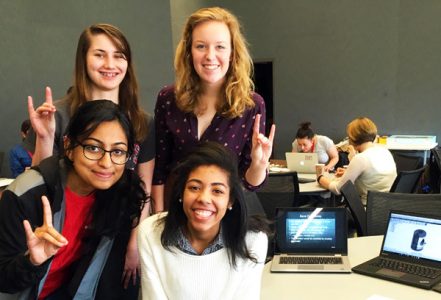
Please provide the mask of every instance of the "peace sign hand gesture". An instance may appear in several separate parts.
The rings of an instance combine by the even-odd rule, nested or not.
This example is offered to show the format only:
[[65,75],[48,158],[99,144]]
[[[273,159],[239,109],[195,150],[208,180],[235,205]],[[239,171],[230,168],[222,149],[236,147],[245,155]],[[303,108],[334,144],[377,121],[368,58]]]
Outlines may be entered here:
[[34,232],[28,220],[23,221],[24,228],[26,235],[29,257],[32,264],[36,265],[40,265],[57,253],[60,248],[66,246],[69,242],[52,226],[52,214],[49,202],[46,196],[42,196],[43,212],[43,226],[36,228]]

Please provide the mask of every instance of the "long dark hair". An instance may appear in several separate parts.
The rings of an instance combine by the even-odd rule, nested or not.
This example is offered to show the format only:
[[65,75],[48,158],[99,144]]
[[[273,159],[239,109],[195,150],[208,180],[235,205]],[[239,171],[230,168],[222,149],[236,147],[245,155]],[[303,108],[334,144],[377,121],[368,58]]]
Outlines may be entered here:
[[[138,224],[142,208],[148,198],[144,191],[142,182],[138,175],[132,170],[126,168],[121,177],[113,186],[106,190],[95,190],[95,202],[92,211],[92,235],[100,236],[104,235],[112,237],[122,230],[129,230]],[[117,121],[121,126],[127,138],[129,155],[133,152],[134,143],[135,141],[133,128],[126,114],[122,112],[118,106],[109,100],[94,100],[85,103],[79,107],[72,117],[66,130],[66,136],[69,142],[66,150],[71,150],[78,146],[78,142],[80,142],[89,136],[102,122]],[[72,162],[65,154],[64,159],[67,165],[72,167]]]
[[187,225],[187,218],[184,212],[182,204],[179,201],[183,196],[186,183],[191,172],[201,166],[207,166],[211,165],[216,166],[225,171],[228,175],[230,191],[230,199],[232,203],[232,210],[227,210],[225,215],[221,221],[222,231],[224,243],[229,256],[230,264],[234,267],[236,266],[237,258],[242,258],[249,259],[257,263],[257,259],[250,253],[246,245],[245,238],[248,229],[255,232],[262,231],[267,232],[267,228],[264,223],[253,220],[249,220],[243,190],[238,173],[236,157],[225,147],[215,142],[205,142],[196,146],[182,162],[172,171],[176,179],[173,183],[171,190],[169,202],[170,206],[167,216],[163,219],[164,225],[164,229],[161,235],[161,243],[166,249],[171,251],[171,247],[176,245],[179,237],[179,230]]

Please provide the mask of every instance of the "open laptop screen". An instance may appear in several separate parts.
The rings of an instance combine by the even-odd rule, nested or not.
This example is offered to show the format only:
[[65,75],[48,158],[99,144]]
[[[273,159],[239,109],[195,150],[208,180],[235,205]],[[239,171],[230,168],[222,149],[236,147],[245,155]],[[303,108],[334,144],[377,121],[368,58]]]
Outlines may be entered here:
[[347,253],[347,236],[346,213],[345,209],[337,208],[278,208],[276,215],[276,253],[305,253],[312,254],[316,253],[343,254]]
[[398,212],[391,212],[390,215],[387,231],[383,242],[382,251],[383,254],[394,254],[426,260],[441,262],[441,253],[440,249],[441,241],[441,219],[438,219],[424,216]]

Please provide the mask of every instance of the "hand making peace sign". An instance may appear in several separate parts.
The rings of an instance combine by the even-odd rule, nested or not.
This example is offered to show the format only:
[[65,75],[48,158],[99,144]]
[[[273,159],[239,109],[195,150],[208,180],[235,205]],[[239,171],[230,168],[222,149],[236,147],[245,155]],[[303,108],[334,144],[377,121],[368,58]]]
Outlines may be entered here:
[[67,245],[68,241],[53,227],[52,220],[52,214],[49,202],[46,196],[42,196],[43,214],[43,223],[41,227],[37,227],[34,232],[28,220],[24,220],[23,223],[26,235],[29,257],[32,264],[39,265],[43,263],[48,259],[57,253],[60,248]]

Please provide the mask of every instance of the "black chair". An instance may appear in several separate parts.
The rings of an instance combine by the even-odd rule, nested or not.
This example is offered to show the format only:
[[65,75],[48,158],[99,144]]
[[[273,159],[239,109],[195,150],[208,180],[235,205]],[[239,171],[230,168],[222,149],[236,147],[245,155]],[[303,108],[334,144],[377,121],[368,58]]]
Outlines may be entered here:
[[366,227],[366,212],[357,190],[355,186],[349,179],[341,188],[340,192],[346,200],[348,206],[353,218],[357,232],[357,236],[365,236],[367,232]]
[[366,215],[367,235],[383,235],[386,229],[390,209],[391,210],[399,210],[407,212],[424,213],[439,216],[441,217],[441,194],[413,194],[393,193],[373,191],[368,191],[367,200]]
[[248,216],[249,215],[260,215],[266,217],[268,217],[265,210],[264,209],[256,192],[252,192],[247,190],[244,191],[245,200],[247,207]]
[[398,174],[403,171],[409,171],[417,169],[423,166],[423,161],[422,157],[414,155],[408,155],[398,152],[392,152],[394,160],[396,164],[396,168]]
[[428,175],[430,191],[433,193],[440,193],[441,189],[441,147],[439,146],[438,146],[430,150],[430,157],[428,165],[429,172]]
[[297,172],[282,172],[278,173],[270,173],[264,186],[256,192],[268,219],[274,220],[275,214],[275,209],[278,207],[289,207],[297,205],[299,197],[299,185]]
[[390,190],[390,192],[399,193],[415,193],[417,189],[420,180],[425,169],[425,167],[423,167],[418,169],[410,171],[401,171],[396,178]]

